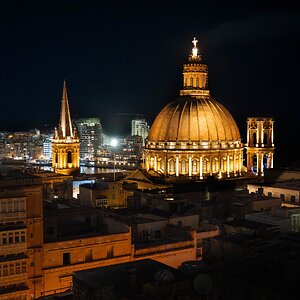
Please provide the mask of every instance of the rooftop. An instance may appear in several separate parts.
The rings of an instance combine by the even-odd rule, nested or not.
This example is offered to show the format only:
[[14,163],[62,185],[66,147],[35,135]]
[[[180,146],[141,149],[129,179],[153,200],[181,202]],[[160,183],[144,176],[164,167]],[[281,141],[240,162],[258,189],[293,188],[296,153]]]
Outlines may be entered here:
[[275,226],[273,225],[267,224],[254,221],[245,219],[243,220],[237,220],[226,222],[225,221],[224,225],[228,225],[234,227],[242,227],[256,230],[263,229],[272,228]]
[[300,179],[289,179],[291,180],[279,181],[272,183],[268,183],[259,185],[257,184],[252,184],[261,187],[267,186],[265,187],[271,187],[287,189],[300,191]]
[[163,280],[165,276],[158,276],[159,272],[164,273],[169,275],[171,272],[170,278],[175,278],[180,276],[181,272],[167,265],[150,259],[146,259],[125,263],[81,271],[75,273],[74,278],[76,280],[93,290],[101,289],[104,287],[110,286],[121,295],[127,295],[131,292],[130,288],[132,285],[132,279],[134,275],[138,287],[140,287],[144,284],[157,281],[161,278]]

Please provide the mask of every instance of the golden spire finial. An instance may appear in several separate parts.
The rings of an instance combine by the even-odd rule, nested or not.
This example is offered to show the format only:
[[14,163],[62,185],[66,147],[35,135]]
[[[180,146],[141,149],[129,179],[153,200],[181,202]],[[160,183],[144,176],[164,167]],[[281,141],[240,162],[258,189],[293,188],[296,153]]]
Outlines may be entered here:
[[73,133],[71,120],[69,108],[68,98],[67,93],[66,80],[64,80],[63,87],[62,99],[61,106],[61,110],[60,117],[58,134],[60,137],[61,138],[73,137]]
[[192,57],[194,58],[198,57],[198,50],[197,45],[198,41],[194,36],[194,38],[192,42],[194,46],[192,50]]

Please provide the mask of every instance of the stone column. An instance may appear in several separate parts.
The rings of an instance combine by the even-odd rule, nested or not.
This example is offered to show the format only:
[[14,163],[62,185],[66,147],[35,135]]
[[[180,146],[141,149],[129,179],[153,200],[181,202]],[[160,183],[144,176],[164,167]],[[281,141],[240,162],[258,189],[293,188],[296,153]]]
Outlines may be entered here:
[[147,154],[145,161],[147,162],[145,162],[146,166],[146,170],[149,171],[149,158]]
[[242,172],[243,162],[243,156],[241,153],[239,156],[239,174],[240,176]]
[[271,145],[273,148],[274,142],[274,124],[272,121],[271,135]]
[[250,173],[252,168],[252,162],[253,158],[251,153],[250,153],[248,149],[247,154],[247,172]]
[[193,157],[189,156],[188,164],[189,176],[190,178],[192,175],[192,158]]
[[166,177],[168,170],[167,159],[167,155],[164,159],[164,174]]
[[180,157],[176,156],[176,164],[175,168],[176,172],[175,170],[176,173],[176,177],[180,176],[179,175],[179,158]]
[[261,171],[260,156],[260,154],[258,153],[256,153],[257,166],[257,170],[256,175],[258,175],[259,176]]
[[211,177],[212,174],[212,157],[210,154],[209,161],[209,173]]
[[261,176],[264,176],[264,163],[263,165],[264,159],[264,154],[262,153],[260,158],[261,166]]
[[273,158],[274,154],[272,153],[270,153],[270,168],[273,168]]
[[157,157],[155,154],[154,159],[154,171],[157,171]]
[[228,153],[227,158],[227,177],[230,177],[230,156]]
[[250,129],[249,122],[247,122],[247,144],[249,147],[250,143]]
[[201,165],[199,167],[200,179],[203,179],[203,175],[202,171],[203,167],[203,158],[204,157],[200,156],[200,161],[199,165]]
[[236,176],[236,168],[237,170],[236,165],[236,153],[234,153],[233,158],[233,168],[234,176]]
[[63,156],[62,149],[59,149],[59,164],[58,168],[63,168]]

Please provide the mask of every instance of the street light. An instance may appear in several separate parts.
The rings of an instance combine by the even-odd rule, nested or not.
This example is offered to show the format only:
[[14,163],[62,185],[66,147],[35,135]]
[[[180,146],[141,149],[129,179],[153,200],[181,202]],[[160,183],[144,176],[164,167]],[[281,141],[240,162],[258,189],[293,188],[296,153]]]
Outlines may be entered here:
[[114,173],[114,182],[116,181],[115,166],[115,154],[113,150],[114,149],[116,148],[118,144],[118,140],[116,138],[112,138],[110,142],[111,147],[112,147],[111,149],[113,158],[114,168],[113,175]]

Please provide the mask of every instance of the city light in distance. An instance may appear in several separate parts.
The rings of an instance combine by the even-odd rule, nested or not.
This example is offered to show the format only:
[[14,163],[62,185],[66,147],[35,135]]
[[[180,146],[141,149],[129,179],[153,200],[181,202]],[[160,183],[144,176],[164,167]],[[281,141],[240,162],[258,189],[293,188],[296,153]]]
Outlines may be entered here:
[[110,144],[112,147],[116,147],[118,144],[118,140],[116,138],[112,138],[110,142]]

